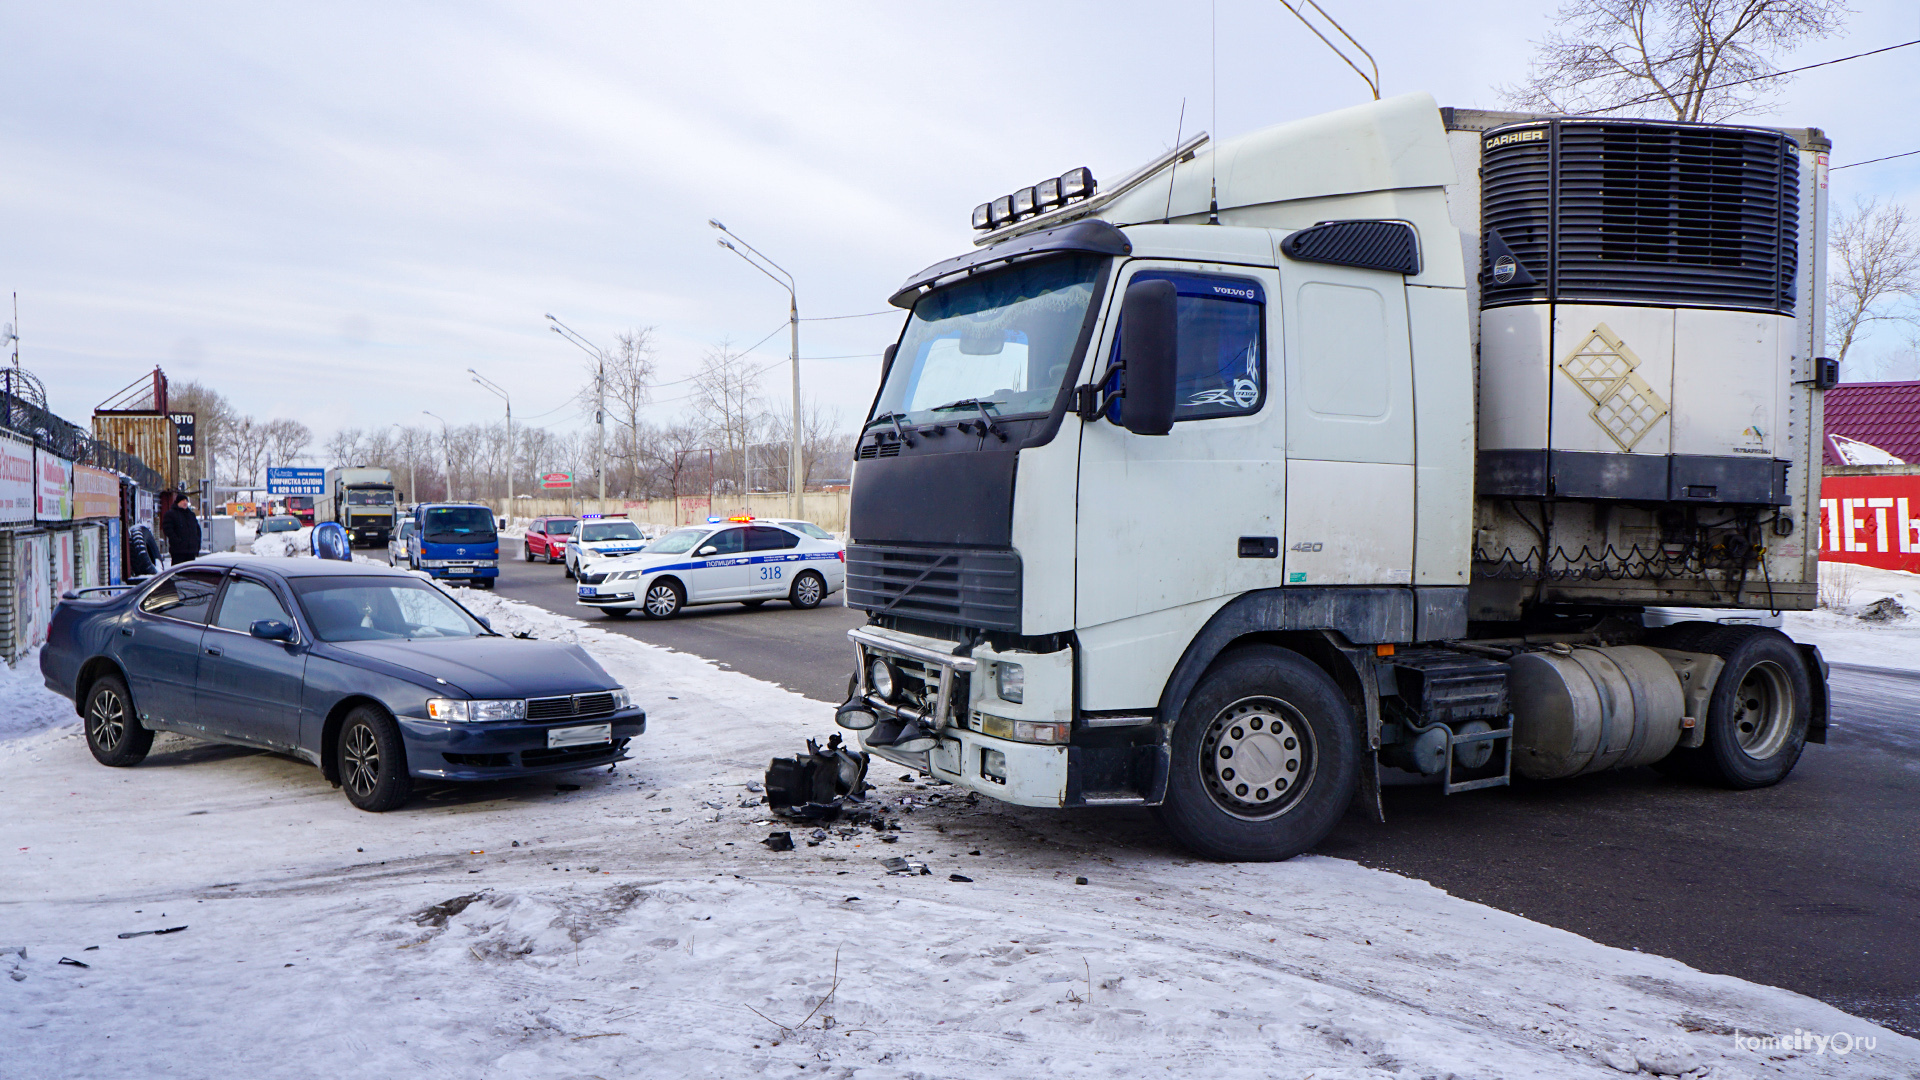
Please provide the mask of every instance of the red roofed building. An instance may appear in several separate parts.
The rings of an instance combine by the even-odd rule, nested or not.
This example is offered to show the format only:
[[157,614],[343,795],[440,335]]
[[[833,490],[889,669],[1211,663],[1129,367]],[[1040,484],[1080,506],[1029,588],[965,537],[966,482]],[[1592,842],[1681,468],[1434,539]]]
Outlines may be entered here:
[[[1824,393],[1824,432],[1829,436],[1840,436],[1877,447],[1910,464],[1920,463],[1920,381],[1842,384]],[[1829,467],[1849,464],[1837,454],[1832,438],[1824,440],[1824,462]]]

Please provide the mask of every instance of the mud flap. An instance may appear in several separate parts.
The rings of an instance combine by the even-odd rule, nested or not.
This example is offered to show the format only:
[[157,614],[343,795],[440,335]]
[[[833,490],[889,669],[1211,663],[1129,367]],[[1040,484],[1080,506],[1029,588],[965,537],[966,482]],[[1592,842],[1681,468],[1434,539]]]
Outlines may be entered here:
[[1385,824],[1384,811],[1381,795],[1380,769],[1377,750],[1369,750],[1360,769],[1360,788],[1358,796],[1366,813],[1378,824]]

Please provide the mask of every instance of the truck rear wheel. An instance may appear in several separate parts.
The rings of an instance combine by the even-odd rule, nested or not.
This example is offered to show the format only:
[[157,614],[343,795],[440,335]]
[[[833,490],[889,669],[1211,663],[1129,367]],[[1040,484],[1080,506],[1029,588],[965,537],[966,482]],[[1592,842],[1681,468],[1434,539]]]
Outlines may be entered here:
[[1324,838],[1343,816],[1357,787],[1360,752],[1356,720],[1345,697],[1326,674],[1299,654],[1271,646],[1256,646],[1228,653],[1205,675],[1189,697],[1172,733],[1171,768],[1165,802],[1155,809],[1156,817],[1181,843],[1204,857],[1226,861],[1279,861],[1307,851]]
[[1774,629],[1748,626],[1723,626],[1695,629],[1688,625],[1669,647],[1718,655],[1726,662],[1709,700],[1703,746],[1679,749],[1658,765],[1662,771],[1737,790],[1769,786],[1789,776],[1804,749],[1812,708],[1811,684],[1802,654],[1789,638]]

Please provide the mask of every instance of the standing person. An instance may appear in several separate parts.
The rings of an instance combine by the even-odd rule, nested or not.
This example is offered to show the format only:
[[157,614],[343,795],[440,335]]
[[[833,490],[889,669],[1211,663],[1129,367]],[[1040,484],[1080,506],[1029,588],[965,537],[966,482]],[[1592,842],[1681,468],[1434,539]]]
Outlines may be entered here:
[[190,500],[184,491],[175,491],[171,497],[171,507],[164,513],[160,529],[167,539],[173,564],[177,565],[195,559],[199,553],[201,542],[201,532],[199,523],[191,508]]

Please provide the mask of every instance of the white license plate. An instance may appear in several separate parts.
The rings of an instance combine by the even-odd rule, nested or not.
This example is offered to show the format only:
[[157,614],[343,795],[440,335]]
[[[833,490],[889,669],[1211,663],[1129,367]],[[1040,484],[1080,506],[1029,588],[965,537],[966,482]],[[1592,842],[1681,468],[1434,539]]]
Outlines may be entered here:
[[612,743],[612,723],[599,724],[550,729],[548,748],[559,748]]

